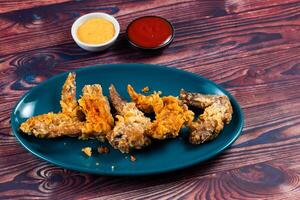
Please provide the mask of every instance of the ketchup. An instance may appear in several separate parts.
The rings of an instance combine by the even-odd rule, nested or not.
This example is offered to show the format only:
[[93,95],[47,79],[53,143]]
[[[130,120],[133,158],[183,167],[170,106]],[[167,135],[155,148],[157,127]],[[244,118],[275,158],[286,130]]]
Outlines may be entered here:
[[173,29],[172,25],[168,21],[163,18],[155,16],[144,16],[146,17],[142,17],[135,20],[128,26],[127,31],[127,36],[130,41],[130,42],[139,47],[146,48],[158,48],[165,45],[166,44],[172,40],[173,36]]

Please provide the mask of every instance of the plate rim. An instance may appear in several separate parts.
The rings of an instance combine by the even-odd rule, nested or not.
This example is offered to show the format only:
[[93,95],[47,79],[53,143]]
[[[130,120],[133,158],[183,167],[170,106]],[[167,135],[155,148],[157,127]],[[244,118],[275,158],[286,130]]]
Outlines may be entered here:
[[[234,143],[241,134],[244,127],[244,115],[242,110],[237,100],[226,90],[220,85],[198,74],[174,67],[170,67],[165,65],[156,64],[138,63],[116,63],[112,64],[101,64],[89,65],[81,67],[77,69],[66,71],[53,76],[43,81],[29,90],[23,95],[19,99],[15,104],[13,108],[10,116],[10,120],[11,130],[13,134],[21,145],[24,148],[32,154],[42,160],[65,169],[72,170],[92,174],[102,175],[121,176],[134,176],[149,175],[158,174],[175,171],[193,166],[204,162],[215,157],[228,148]],[[223,93],[227,95],[236,109],[237,114],[240,118],[237,131],[233,138],[219,149],[198,159],[195,159],[189,163],[176,165],[175,167],[172,166],[157,170],[144,170],[136,172],[133,172],[129,170],[115,171],[96,171],[90,168],[85,168],[72,165],[48,158],[43,155],[36,152],[30,149],[25,143],[18,133],[19,131],[15,129],[16,125],[15,120],[15,113],[18,108],[27,96],[31,93],[54,79],[58,79],[63,76],[64,76],[70,72],[74,72],[78,73],[82,71],[92,70],[99,68],[105,68],[119,67],[120,65],[127,66],[131,66],[147,68],[158,68],[164,70],[177,72],[192,76],[198,79],[201,79],[211,84],[222,91]]]

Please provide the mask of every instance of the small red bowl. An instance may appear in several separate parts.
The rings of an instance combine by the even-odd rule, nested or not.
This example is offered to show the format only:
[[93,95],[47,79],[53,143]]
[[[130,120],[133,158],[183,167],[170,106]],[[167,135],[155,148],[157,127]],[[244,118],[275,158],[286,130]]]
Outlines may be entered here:
[[141,50],[160,50],[166,47],[173,41],[174,37],[174,28],[170,22],[164,18],[157,16],[145,16],[136,19],[131,22],[128,26],[126,32],[127,39],[131,45]]

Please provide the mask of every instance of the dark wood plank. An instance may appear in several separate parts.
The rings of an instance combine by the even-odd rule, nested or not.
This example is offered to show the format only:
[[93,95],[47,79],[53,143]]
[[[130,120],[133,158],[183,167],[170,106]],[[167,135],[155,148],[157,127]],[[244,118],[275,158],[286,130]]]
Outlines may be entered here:
[[[117,0],[108,2],[90,1],[69,2],[44,6],[22,9],[23,3],[14,11],[0,15],[1,30],[0,35],[0,148],[0,198],[33,199],[89,199],[98,197],[102,199],[130,199],[137,198],[158,199],[162,198],[179,199],[297,199],[300,194],[299,170],[300,130],[300,69],[299,65],[300,47],[299,40],[300,2],[293,0],[284,1],[272,0],[260,1],[256,0],[250,1],[221,0],[207,1],[122,1]],[[19,145],[10,130],[9,115],[15,103],[27,90],[53,75],[61,72],[99,63],[119,63],[122,62],[138,62],[163,64],[187,70],[202,75],[215,81],[227,89],[237,98],[243,109],[245,117],[245,127],[243,133],[230,149],[214,159],[186,170],[156,176],[134,177],[111,177],[91,175],[62,169],[51,165],[34,157]],[[94,11],[102,11],[112,13],[120,20],[123,32],[130,19],[147,14],[156,14],[166,17],[172,21],[176,28],[176,37],[173,44],[160,55],[145,55],[131,49],[122,36],[114,47],[107,52],[92,54],[79,49],[72,41],[69,34],[70,25],[78,15]],[[6,5],[0,0],[0,7]]]
[[270,7],[297,2],[299,2],[299,0],[287,0],[283,1],[277,0],[252,0],[248,1],[234,0],[225,0],[224,2],[225,6],[225,10],[229,13],[233,14],[234,13],[239,13],[248,11],[261,9],[265,8]]
[[[227,62],[223,63],[215,63],[215,69],[223,70],[223,78],[210,72],[212,66],[207,66],[190,69],[197,69],[221,83],[223,82],[239,100],[244,110],[246,117],[246,121],[245,132],[238,140],[231,149],[221,156],[203,165],[193,168],[191,173],[186,174],[186,171],[180,172],[176,179],[166,175],[160,184],[167,185],[172,185],[179,188],[187,183],[178,180],[186,180],[192,177],[208,177],[212,174],[256,164],[257,163],[270,161],[274,159],[284,158],[298,154],[299,148],[300,122],[299,120],[300,110],[294,108],[299,108],[299,94],[291,92],[293,88],[297,88],[299,84],[299,74],[295,71],[298,61],[296,57],[298,50],[296,47],[294,56],[289,50],[277,52],[278,60],[273,60],[273,55],[266,54],[247,57],[237,60],[231,71],[226,68],[220,66],[227,66]],[[3,174],[5,178],[5,185],[14,184],[14,177],[26,177],[25,182],[35,182],[40,179],[47,181],[49,177],[35,177],[37,172],[36,168],[50,172],[49,176],[60,177],[65,181],[74,176],[77,182],[82,179],[91,183],[91,185],[83,186],[77,193],[86,197],[90,197],[113,195],[112,193],[120,193],[126,196],[127,193],[133,193],[144,190],[144,188],[155,187],[156,182],[151,178],[143,180],[144,186],[137,181],[131,181],[125,178],[124,186],[120,187],[120,182],[124,182],[121,178],[109,183],[109,186],[98,184],[103,181],[103,177],[98,177],[61,170],[51,166],[34,158],[30,154],[25,152],[19,145],[14,142],[12,146],[7,150],[4,159],[11,158],[0,166],[3,170]],[[249,76],[245,73],[240,73],[239,69],[251,69],[252,65],[265,66],[269,66],[265,70],[278,76],[271,79],[267,79],[269,73],[260,73],[261,77]],[[59,187],[44,189],[37,194],[35,189],[31,190],[33,194],[43,198],[44,193],[51,195],[59,191]],[[70,185],[65,188],[63,195],[69,194],[72,186]],[[95,190],[99,189],[100,186],[106,189],[100,194],[95,194]],[[11,142],[15,140],[12,135],[2,138]],[[22,193],[22,185],[13,185],[12,188],[21,188],[17,191]],[[249,97],[256,95],[256,102],[249,101]],[[3,130],[9,130],[8,117],[4,122],[7,128]],[[10,108],[6,108],[7,111],[1,112],[4,116],[8,115]],[[229,80],[231,72],[238,75],[233,77],[233,80]],[[27,158],[26,169],[22,164],[25,157]],[[17,100],[19,96],[15,95],[10,101]],[[269,95],[274,95],[275,100],[268,99]],[[245,81],[234,81],[237,77]],[[230,192],[235,191],[235,188],[228,188]],[[289,61],[279,59],[285,56]],[[32,174],[28,179],[27,172]],[[260,81],[256,84],[257,79],[266,81]],[[105,181],[112,179],[105,177]],[[202,190],[196,188],[197,193]],[[14,106],[11,102],[8,106]],[[42,187],[39,183],[36,187]],[[275,101],[278,97],[280,101]],[[290,74],[291,70],[295,72]],[[238,65],[239,61],[242,65]],[[259,66],[256,70],[260,70]],[[292,78],[289,76],[297,76]],[[52,192],[44,192],[49,190]]]
[[[213,188],[218,186],[207,177],[215,177],[214,181],[219,181],[221,177],[216,175],[226,174],[232,171],[238,171],[242,169],[247,169],[265,162],[273,162],[275,155],[281,155],[275,160],[280,160],[282,167],[286,170],[290,167],[296,167],[293,165],[286,165],[283,163],[290,163],[300,158],[297,151],[299,151],[299,139],[289,142],[283,152],[282,150],[284,145],[270,143],[269,148],[251,151],[243,155],[249,156],[245,159],[243,156],[237,157],[243,151],[230,152],[222,155],[216,159],[199,167],[190,168],[188,174],[184,171],[179,171],[174,174],[167,174],[156,176],[151,176],[138,178],[120,177],[107,177],[91,175],[73,172],[54,167],[39,161],[35,161],[36,158],[31,157],[24,162],[18,157],[26,156],[18,153],[16,158],[12,157],[7,157],[15,160],[15,164],[18,168],[23,166],[23,170],[18,170],[14,167],[9,168],[8,172],[2,176],[3,183],[0,183],[2,189],[1,194],[3,196],[7,194],[11,196],[10,190],[13,190],[15,195],[20,197],[25,190],[28,195],[41,198],[44,197],[50,198],[55,196],[60,199],[67,195],[71,199],[75,197],[89,198],[98,197],[106,197],[111,198],[111,195],[120,194],[125,195],[130,193],[132,195],[152,195],[156,198],[162,197],[166,191],[166,187],[172,185],[173,191],[169,191],[174,195],[180,195],[176,191],[181,189],[183,186],[187,186],[186,181],[195,183],[199,179],[209,183]],[[226,194],[231,193],[240,193],[239,198],[244,197],[242,193],[247,193],[247,187],[241,189],[228,185]],[[273,185],[268,186],[268,190],[275,191],[282,186],[283,182],[273,180]],[[250,177],[255,178],[255,172],[249,171],[248,178],[244,177],[246,181],[252,182]],[[196,193],[202,193],[202,187],[194,189]],[[228,164],[234,165],[234,161],[236,162],[234,167],[228,169]],[[287,195],[287,187],[281,196]],[[261,187],[254,182],[252,187]],[[242,184],[241,180],[236,180],[236,184]],[[227,184],[225,183],[220,183],[219,188]],[[293,187],[298,187],[299,183],[297,181]],[[159,190],[154,190],[157,186],[161,186]],[[295,168],[294,177],[297,172],[297,168]],[[264,192],[262,194],[256,198],[263,197]],[[142,191],[149,191],[141,194]],[[291,152],[290,149],[296,150]],[[219,193],[214,190],[215,194]],[[289,172],[288,176],[292,176]],[[288,162],[286,158],[290,159]],[[191,193],[185,194],[190,195]]]
[[[174,24],[176,28],[176,38],[170,49],[167,50],[160,58],[160,60],[180,60],[200,57],[207,61],[219,62],[225,59],[230,59],[260,53],[284,49],[299,45],[298,31],[297,26],[299,22],[297,13],[299,12],[299,4],[284,5],[279,7],[266,9],[244,13],[237,15],[228,15],[220,17],[198,20],[198,8],[195,2],[191,5],[194,9],[189,11],[191,16],[197,20],[191,20],[183,17],[183,15],[173,15],[172,9],[169,9],[169,5],[159,9],[149,10],[155,14],[160,14],[170,19]],[[112,61],[111,56],[118,56],[119,62],[126,62],[130,58],[134,57],[138,62],[147,62],[148,56],[139,55],[136,51],[126,51],[123,45],[127,45],[122,36],[119,41],[120,46],[115,46],[112,51],[102,55],[94,54],[88,54],[77,47],[72,40],[69,34],[69,29],[74,18],[63,20],[63,24],[57,24],[46,29],[38,28],[44,24],[38,25],[36,31],[25,29],[19,33],[14,33],[14,43],[10,42],[12,35],[6,36],[0,34],[0,39],[2,46],[0,50],[0,54],[5,55],[30,50],[37,52],[56,52],[65,55],[59,57],[84,60],[93,58],[106,63],[105,58]],[[124,29],[126,25],[125,21],[130,21],[132,15],[126,15],[118,17],[118,15],[122,15],[122,10],[116,14]],[[209,16],[209,13],[213,13],[213,9],[208,9],[203,11],[203,16]],[[85,6],[85,12],[93,11],[94,6]],[[184,13],[184,5],[179,5],[182,10],[177,12]],[[248,54],[241,55],[236,53],[243,52]],[[103,9],[113,9],[110,7],[102,7]],[[114,13],[120,7],[114,7]],[[36,39],[28,41],[27,37]],[[64,8],[59,7],[62,13]],[[69,6],[64,9],[71,9]],[[76,57],[71,56],[75,53]],[[148,14],[146,10],[144,14]],[[65,28],[57,28],[61,26]],[[283,30],[282,26],[286,27]],[[49,48],[49,45],[54,47]],[[67,10],[68,13],[72,11]]]
[[[104,196],[104,199],[121,199],[144,198],[150,199],[161,198],[168,198],[172,199],[176,198],[187,199],[263,199],[295,199],[299,192],[298,186],[299,182],[299,176],[298,172],[299,168],[299,163],[294,161],[300,157],[298,156],[293,156],[293,157],[250,165],[224,172],[214,173],[204,177],[188,179],[180,179],[175,183],[178,185],[171,183],[155,185],[142,189],[135,190],[128,192],[121,192],[116,194]],[[288,166],[283,165],[282,162],[288,162],[292,164]],[[283,184],[286,187],[282,187]]]
[[56,4],[69,1],[71,0],[44,0],[40,1],[32,0],[21,0],[23,1],[15,0],[8,0],[10,1],[4,0],[0,0],[0,13],[4,13],[19,10],[26,9],[38,6],[43,6],[47,5]]
[[[128,23],[133,19],[139,16],[145,15],[156,14],[167,17],[171,15],[174,11],[181,13],[187,9],[202,7],[202,10],[191,10],[191,14],[204,17],[212,15],[216,15],[214,9],[209,3],[203,3],[196,1],[174,3],[173,1],[155,1],[155,3],[143,2],[145,1],[124,4],[119,2],[105,3],[101,4],[97,1],[89,1],[87,2],[74,2],[35,8],[22,11],[9,13],[0,15],[0,22],[6,30],[5,32],[0,32],[0,43],[3,45],[0,51],[0,55],[4,55],[29,50],[45,47],[73,43],[70,33],[70,28],[72,24],[80,15],[96,11],[114,14],[120,22],[122,31],[123,33]],[[216,3],[216,5],[223,6],[221,2],[215,1],[211,1],[211,3]],[[182,19],[182,15],[177,17]]]

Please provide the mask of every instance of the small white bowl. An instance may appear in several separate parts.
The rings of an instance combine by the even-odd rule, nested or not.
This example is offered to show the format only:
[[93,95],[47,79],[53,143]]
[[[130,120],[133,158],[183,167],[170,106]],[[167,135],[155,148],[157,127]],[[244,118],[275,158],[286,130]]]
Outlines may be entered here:
[[[117,20],[111,15],[104,13],[98,12],[94,12],[96,13],[90,13],[82,16],[77,19],[73,24],[71,30],[71,34],[73,39],[77,44],[80,47],[88,51],[95,52],[104,50],[110,47],[116,40],[120,32],[120,26]],[[112,39],[104,43],[98,44],[88,44],[81,41],[79,39],[77,35],[77,30],[81,24],[82,25],[86,20],[88,20],[92,18],[103,18],[110,21],[114,26],[115,30],[115,34]]]

